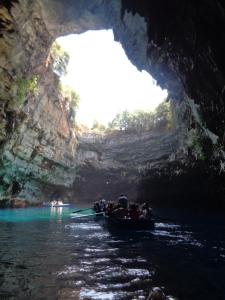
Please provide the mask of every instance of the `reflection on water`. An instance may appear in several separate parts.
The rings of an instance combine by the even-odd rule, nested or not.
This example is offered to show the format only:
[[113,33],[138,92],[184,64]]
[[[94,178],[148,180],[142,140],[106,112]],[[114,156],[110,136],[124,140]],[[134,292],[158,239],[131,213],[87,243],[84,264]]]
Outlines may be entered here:
[[194,226],[168,222],[156,222],[155,230],[118,234],[109,232],[102,221],[96,221],[92,218],[70,219],[70,209],[60,208],[37,209],[14,211],[0,211],[0,234],[1,238],[0,257],[0,299],[55,299],[59,300],[78,299],[145,299],[149,290],[152,286],[162,286],[167,294],[182,300],[225,299],[224,285],[225,265],[225,247],[224,226],[218,226],[213,227],[199,224]]
[[62,221],[62,215],[63,207],[50,207],[51,217],[52,218],[59,220],[57,221],[60,222]]

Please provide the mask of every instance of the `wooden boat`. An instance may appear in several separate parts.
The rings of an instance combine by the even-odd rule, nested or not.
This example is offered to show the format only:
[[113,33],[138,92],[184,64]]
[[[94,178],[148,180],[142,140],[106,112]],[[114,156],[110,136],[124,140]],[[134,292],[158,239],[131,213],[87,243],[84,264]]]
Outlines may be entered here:
[[142,219],[142,218],[134,220],[135,219],[126,218],[122,218],[110,217],[106,216],[105,220],[106,220],[108,228],[114,230],[120,231],[129,230],[135,231],[142,230],[146,230],[153,229],[154,227],[154,223],[153,219]]

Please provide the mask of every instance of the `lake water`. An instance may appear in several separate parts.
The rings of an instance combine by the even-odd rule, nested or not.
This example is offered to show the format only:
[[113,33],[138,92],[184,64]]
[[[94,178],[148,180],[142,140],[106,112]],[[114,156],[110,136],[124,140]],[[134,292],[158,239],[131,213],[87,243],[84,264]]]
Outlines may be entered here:
[[97,221],[92,217],[72,219],[70,214],[75,208],[27,208],[29,209],[0,210],[0,299],[25,299],[40,300],[55,299],[59,300],[80,299],[145,299],[151,287],[158,286],[163,287],[165,293],[174,299],[187,300],[225,300],[224,280],[225,276],[225,227],[223,222],[216,222],[203,219],[197,222],[189,222],[181,219],[174,221],[173,217],[165,221],[157,216],[155,230],[121,234],[110,233],[104,225],[104,221]]

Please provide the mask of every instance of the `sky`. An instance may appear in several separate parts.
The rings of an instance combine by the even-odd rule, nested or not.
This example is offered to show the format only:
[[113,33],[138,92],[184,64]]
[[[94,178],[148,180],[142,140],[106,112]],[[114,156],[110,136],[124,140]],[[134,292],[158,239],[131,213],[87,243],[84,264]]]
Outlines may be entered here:
[[106,125],[114,118],[116,114],[126,110],[132,112],[136,110],[154,110],[155,107],[166,98],[167,94],[166,90],[162,91],[153,78],[145,71],[140,72],[128,59],[120,43],[115,42],[112,30],[102,30],[98,31],[90,31],[77,35],[70,35],[58,38],[57,41],[69,54],[70,58],[67,75],[61,78],[62,82],[72,87],[80,96],[80,106],[77,115],[77,121],[91,127],[95,119],[102,124]]

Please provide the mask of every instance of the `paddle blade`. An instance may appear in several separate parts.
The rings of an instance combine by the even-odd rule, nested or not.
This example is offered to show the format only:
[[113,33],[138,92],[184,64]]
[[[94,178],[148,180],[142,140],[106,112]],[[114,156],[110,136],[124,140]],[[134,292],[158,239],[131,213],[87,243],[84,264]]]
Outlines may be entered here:
[[73,219],[87,217],[99,215],[102,215],[102,212],[98,213],[94,213],[85,215],[81,215],[75,216],[71,215],[71,216]]
[[88,210],[92,210],[92,208],[87,208],[85,209],[81,209],[73,212],[71,213],[76,213]]

